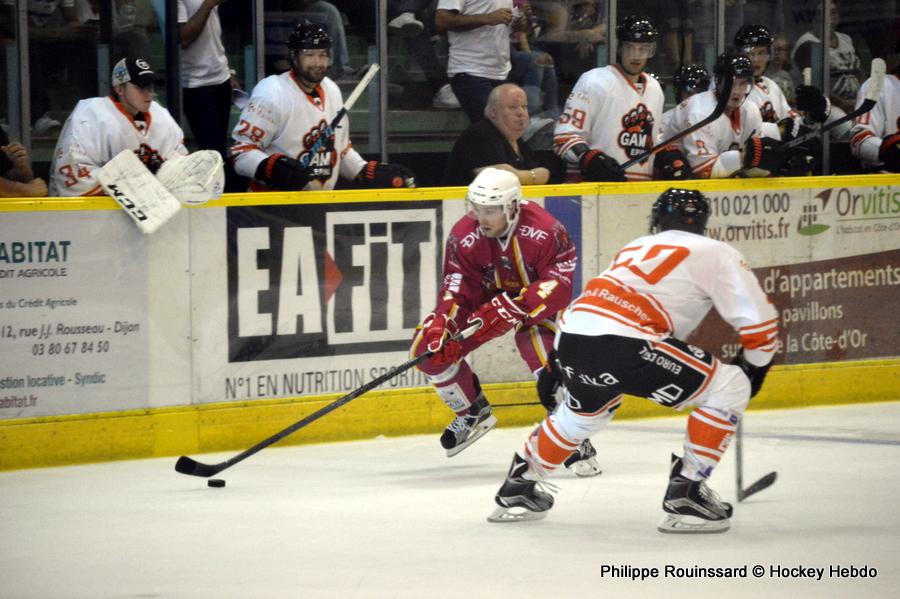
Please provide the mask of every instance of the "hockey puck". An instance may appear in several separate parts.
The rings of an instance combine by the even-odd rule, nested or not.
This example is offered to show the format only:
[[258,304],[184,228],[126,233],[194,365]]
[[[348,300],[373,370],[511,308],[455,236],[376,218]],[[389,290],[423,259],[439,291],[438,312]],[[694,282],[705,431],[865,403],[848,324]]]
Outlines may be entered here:
[[212,487],[221,488],[226,486],[225,480],[221,479],[209,479],[207,483],[209,487]]

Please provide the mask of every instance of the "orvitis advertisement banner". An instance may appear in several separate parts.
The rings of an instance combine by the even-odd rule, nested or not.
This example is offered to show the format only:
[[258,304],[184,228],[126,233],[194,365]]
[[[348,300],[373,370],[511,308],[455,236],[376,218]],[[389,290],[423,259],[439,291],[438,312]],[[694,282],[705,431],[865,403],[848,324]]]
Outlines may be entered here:
[[[727,241],[740,248],[778,311],[781,329],[775,364],[796,364],[893,357],[900,353],[900,321],[895,317],[900,279],[900,192],[889,186],[811,188],[762,193],[709,193],[712,212],[708,235]],[[697,330],[691,339],[730,361],[740,348],[732,330],[714,313]]]

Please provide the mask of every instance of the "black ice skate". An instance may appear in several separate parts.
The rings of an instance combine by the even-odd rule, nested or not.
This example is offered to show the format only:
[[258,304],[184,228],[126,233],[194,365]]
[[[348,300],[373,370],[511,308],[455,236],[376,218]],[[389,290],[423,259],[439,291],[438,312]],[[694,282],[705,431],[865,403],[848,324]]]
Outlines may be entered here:
[[470,406],[468,412],[462,416],[457,416],[445,430],[440,439],[442,445],[447,451],[447,457],[452,457],[459,453],[492,429],[496,425],[497,419],[492,415],[491,406],[483,395],[479,395],[475,403]]
[[564,466],[572,470],[578,477],[590,477],[598,475],[602,473],[599,463],[596,457],[598,453],[591,443],[589,439],[584,439],[575,452],[565,460]]
[[705,481],[693,481],[681,475],[682,459],[673,454],[669,485],[663,501],[663,509],[667,513],[658,526],[659,531],[665,533],[715,533],[728,531],[730,525],[730,518],[733,512],[732,505],[722,501],[716,493],[707,487]]
[[528,463],[516,453],[514,457],[506,479],[495,497],[495,502],[499,505],[488,518],[488,522],[513,522],[542,519],[546,516],[546,512],[553,506],[554,498],[543,489],[558,490],[556,486],[544,481],[527,480],[523,476],[528,470]]

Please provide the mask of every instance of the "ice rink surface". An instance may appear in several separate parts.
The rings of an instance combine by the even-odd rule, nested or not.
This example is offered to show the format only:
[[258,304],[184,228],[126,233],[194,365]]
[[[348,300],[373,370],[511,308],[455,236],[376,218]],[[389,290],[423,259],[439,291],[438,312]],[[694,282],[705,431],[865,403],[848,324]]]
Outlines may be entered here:
[[[745,486],[772,470],[779,472],[775,485],[737,505],[729,533],[706,535],[663,535],[657,531],[671,450],[680,452],[685,417],[619,422],[594,439],[605,472],[596,478],[579,479],[567,471],[553,478],[561,489],[547,518],[536,522],[493,524],[485,522],[514,451],[520,448],[529,428],[497,429],[457,456],[447,460],[435,435],[267,449],[221,474],[227,488],[208,488],[205,480],[175,473],[171,458],[0,473],[0,598],[15,598],[396,598],[480,598],[751,597],[900,597],[900,402],[748,413],[744,425]],[[727,501],[735,500],[733,451],[729,451],[710,483]],[[746,578],[687,578],[698,569],[748,567]],[[658,569],[658,577],[639,580],[614,575],[606,567]],[[856,568],[875,577],[839,577],[831,568]],[[235,452],[192,456],[209,464],[231,457]],[[761,578],[751,574],[755,565],[763,566]],[[666,576],[666,566],[685,569]],[[824,569],[819,581],[813,568]]]

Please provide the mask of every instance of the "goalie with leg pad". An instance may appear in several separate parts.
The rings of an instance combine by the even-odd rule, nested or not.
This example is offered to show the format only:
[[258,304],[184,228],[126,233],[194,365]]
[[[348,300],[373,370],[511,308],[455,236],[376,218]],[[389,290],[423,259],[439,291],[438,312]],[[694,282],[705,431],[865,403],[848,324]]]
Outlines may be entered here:
[[[564,226],[538,205],[524,200],[518,177],[507,171],[489,167],[483,170],[469,186],[467,194],[467,214],[452,227],[446,242],[442,280],[438,304],[418,328],[410,350],[414,356],[432,350],[432,357],[417,367],[425,374],[442,400],[457,415],[441,436],[441,444],[450,458],[468,447],[497,423],[475,373],[463,357],[479,347],[513,330],[518,352],[536,378],[546,364],[556,330],[555,316],[570,300],[577,253]],[[453,332],[459,328],[467,329],[473,322],[482,325],[473,335],[461,341],[451,340]]]
[[[687,423],[682,457],[674,459],[663,503],[664,518],[657,527],[662,532],[721,532],[728,529],[732,509],[711,491],[706,484],[725,451],[753,392],[760,384],[777,346],[777,314],[741,254],[728,244],[704,236],[710,205],[699,191],[670,188],[655,201],[651,216],[651,234],[634,240],[616,254],[610,267],[592,280],[560,317],[556,353],[566,394],[564,403],[544,420],[527,439],[521,453],[515,454],[509,476],[494,498],[499,507],[488,517],[494,523],[537,518],[552,507],[539,484],[564,462],[578,444],[602,430],[627,393],[679,410],[693,408]],[[703,320],[711,305],[738,331],[745,359],[754,369],[722,363],[705,350],[682,341]]]

